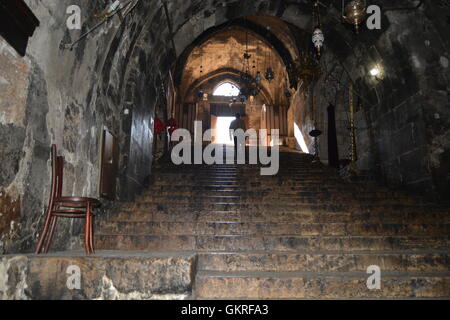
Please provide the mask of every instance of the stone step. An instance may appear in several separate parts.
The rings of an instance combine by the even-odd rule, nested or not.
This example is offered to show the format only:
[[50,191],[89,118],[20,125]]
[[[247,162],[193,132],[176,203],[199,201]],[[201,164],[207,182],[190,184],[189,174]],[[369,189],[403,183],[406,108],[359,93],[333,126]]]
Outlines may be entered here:
[[363,204],[356,202],[353,203],[347,202],[339,204],[325,204],[320,202],[314,203],[298,203],[294,204],[288,203],[273,203],[227,202],[222,201],[218,202],[196,202],[182,203],[170,202],[150,203],[140,202],[129,205],[126,209],[139,210],[150,212],[162,211],[165,212],[181,212],[192,211],[196,212],[207,211],[228,211],[251,212],[259,212],[261,213],[268,212],[276,214],[283,213],[322,213],[326,212],[361,213],[384,213],[385,215],[405,213],[413,213],[422,214],[426,212],[430,214],[430,216],[434,213],[441,213],[450,216],[446,208],[431,207],[416,205],[386,204],[388,205],[370,204],[371,203]]
[[286,272],[239,272],[229,273],[206,271],[200,271],[195,278],[197,299],[235,299],[239,300],[252,299],[331,299],[374,298],[395,298],[399,299],[412,298],[438,298],[450,296],[450,276],[448,272],[396,272],[382,273],[381,290],[369,290],[366,283],[369,275],[363,272],[346,273]]
[[298,181],[286,179],[286,180],[259,181],[239,180],[213,180],[191,181],[189,180],[173,181],[164,180],[152,182],[150,189],[164,187],[168,188],[173,187],[184,188],[201,187],[211,185],[215,185],[224,186],[228,185],[237,186],[244,188],[258,190],[269,190],[281,192],[288,190],[300,190],[304,189],[319,190],[333,190],[339,193],[339,188],[346,189],[350,189],[356,192],[364,192],[370,190],[376,190],[375,186],[366,184],[356,185],[350,185],[344,182],[339,181],[324,183],[323,180],[298,180]]
[[292,205],[299,204],[335,204],[336,202],[343,201],[348,205],[352,204],[357,205],[361,203],[383,205],[399,205],[414,204],[418,202],[413,199],[401,199],[391,198],[365,197],[357,198],[340,194],[325,196],[312,196],[306,197],[279,195],[281,196],[249,196],[232,194],[210,195],[204,194],[188,195],[168,194],[170,195],[158,194],[153,194],[155,195],[142,197],[138,199],[139,205],[159,204],[169,202],[172,204],[182,204],[187,205],[192,204],[197,205],[202,203],[206,203],[210,204],[214,203],[231,204],[249,204],[253,203],[264,204],[269,204],[273,205],[277,203],[283,204],[287,202]]
[[267,178],[255,177],[255,176],[246,178],[244,177],[213,177],[209,176],[205,177],[186,178],[173,176],[174,177],[160,177],[153,180],[153,185],[178,184],[190,185],[194,184],[199,185],[205,184],[224,183],[224,182],[248,185],[253,183],[268,184],[274,183],[277,185],[291,185],[300,186],[303,184],[314,183],[323,184],[324,179],[326,179],[327,183],[331,185],[333,184],[337,185],[342,182],[339,178],[329,177],[319,177],[315,176],[307,177],[291,177],[284,179],[277,177]]
[[230,178],[250,178],[273,179],[277,179],[284,176],[293,178],[316,177],[328,177],[339,178],[337,171],[332,171],[316,170],[306,168],[302,170],[291,170],[287,171],[279,170],[277,174],[265,176],[260,174],[260,170],[247,170],[225,171],[202,171],[196,170],[175,172],[171,171],[165,172],[154,172],[154,180],[169,179],[173,179],[177,177],[185,179],[208,178],[212,177],[215,178],[219,177]]
[[376,236],[263,236],[204,236],[182,235],[110,235],[98,234],[95,238],[96,248],[103,250],[158,251],[228,251],[265,250],[285,251],[312,250],[423,250],[450,250],[449,236],[409,236],[405,237],[399,236],[388,237]]
[[363,221],[366,223],[377,223],[432,224],[438,221],[442,223],[450,223],[450,216],[447,212],[442,212],[404,211],[392,211],[390,212],[381,210],[377,211],[373,210],[369,212],[362,210],[345,211],[339,210],[334,211],[303,207],[293,211],[252,211],[250,210],[242,212],[238,210],[196,210],[189,208],[160,208],[156,210],[148,210],[129,209],[121,212],[110,217],[110,221],[130,221],[153,222],[247,222],[270,222],[303,223],[353,223],[356,221]]
[[426,204],[426,202],[420,199],[414,198],[408,195],[385,192],[367,191],[363,193],[343,190],[340,192],[328,189],[314,190],[302,188],[300,189],[287,189],[283,191],[274,189],[270,190],[263,189],[250,191],[243,187],[237,185],[232,186],[211,185],[207,187],[188,187],[178,188],[174,186],[167,188],[152,188],[137,197],[135,202],[143,201],[157,197],[163,197],[161,196],[184,198],[218,196],[238,196],[245,199],[258,199],[262,198],[271,199],[283,199],[314,198],[323,199],[334,198],[353,199],[362,201],[371,200],[397,200],[400,204],[403,202],[409,203]]
[[207,173],[201,174],[202,173],[185,174],[181,173],[177,174],[173,173],[161,174],[154,174],[152,177],[154,181],[161,181],[182,179],[188,181],[193,181],[219,179],[233,179],[251,181],[271,181],[291,179],[294,180],[319,181],[317,180],[327,181],[342,182],[342,179],[338,175],[330,173],[306,172],[303,173],[287,172],[283,174],[271,175],[262,175],[258,172],[250,173],[246,172],[242,173],[235,172],[237,173],[225,174],[211,174]]
[[258,195],[262,194],[269,195],[285,195],[289,196],[293,195],[302,196],[317,196],[325,194],[337,194],[352,195],[356,197],[375,196],[382,198],[386,198],[388,197],[405,199],[412,198],[411,195],[405,194],[405,193],[381,191],[373,189],[365,189],[363,193],[353,188],[348,188],[344,186],[328,187],[323,186],[305,187],[300,188],[294,187],[285,187],[271,186],[273,187],[262,186],[255,188],[247,189],[245,186],[239,185],[206,184],[208,185],[197,185],[193,186],[175,185],[153,186],[141,194],[144,196],[150,196],[156,193],[170,193],[191,194],[208,192],[209,193],[232,192],[245,195]]
[[[38,256],[34,255],[4,256],[0,257],[0,270],[6,275],[14,275],[5,278],[0,291],[0,299],[74,300],[87,300],[98,299],[102,300],[125,299],[183,299],[192,298],[192,292],[196,259],[195,255],[190,253],[169,253],[123,252],[99,251],[95,254],[87,256],[83,251],[75,252],[52,253]],[[68,270],[70,266],[79,268],[81,276],[81,284],[79,289],[73,291],[67,287],[68,276],[77,269]]]
[[198,254],[197,266],[198,270],[205,271],[238,272],[243,271],[284,272],[304,271],[302,272],[365,272],[369,266],[375,265],[380,267],[383,272],[390,271],[417,271],[450,272],[450,251],[443,252],[427,250],[422,252],[407,251],[403,251],[388,252],[384,251],[366,252],[344,252],[340,251],[291,253],[281,252],[209,252]]
[[405,236],[410,235],[429,236],[450,235],[450,223],[418,224],[398,224],[378,223],[374,224],[366,223],[331,223],[327,224],[319,223],[310,223],[296,224],[292,223],[236,222],[142,222],[120,221],[100,221],[96,229],[98,233],[105,234],[117,234],[124,235],[128,234],[143,235],[250,235],[293,235],[308,236],[315,235],[330,236],[334,235],[347,236],[359,236],[363,235],[376,236]]
[[247,196],[258,196],[262,195],[276,197],[280,196],[317,197],[328,195],[340,195],[358,197],[371,197],[386,198],[409,199],[413,197],[404,193],[373,190],[366,190],[362,195],[360,191],[355,191],[354,188],[334,187],[326,187],[292,188],[286,188],[282,189],[276,188],[257,188],[249,190],[238,186],[225,187],[221,185],[211,184],[212,185],[196,186],[191,187],[175,185],[169,185],[157,187],[154,186],[148,190],[142,193],[141,197],[136,198],[138,199],[143,198],[157,194],[159,195],[163,194],[188,195],[202,194],[213,195],[219,194],[223,192],[227,194],[233,194]]
[[366,189],[362,192],[353,188],[346,188],[345,186],[327,187],[320,186],[312,187],[278,186],[272,185],[272,187],[268,187],[260,186],[252,188],[238,184],[218,184],[196,185],[189,186],[183,185],[168,185],[161,186],[153,186],[141,194],[142,197],[158,194],[176,193],[183,194],[210,193],[231,192],[239,194],[251,196],[252,195],[259,195],[288,196],[309,196],[332,195],[337,195],[341,194],[346,195],[351,195],[355,197],[371,197],[388,198],[409,199],[414,198],[410,195],[393,192],[387,192],[370,189]]
[[[320,182],[325,185],[328,184],[348,184],[350,183],[343,180],[338,176],[329,174],[325,175],[310,174],[298,176],[291,173],[264,176],[257,173],[251,174],[235,174],[234,176],[206,175],[194,175],[187,177],[182,177],[182,174],[160,175],[154,173],[152,177],[152,182],[175,181],[179,178],[183,178],[179,181],[191,181],[189,182],[205,181],[217,179],[230,179],[242,181],[260,182],[275,181],[286,181],[290,180],[299,181],[310,181],[316,183]],[[352,184],[359,185],[363,185],[366,183],[360,182],[352,182]]]

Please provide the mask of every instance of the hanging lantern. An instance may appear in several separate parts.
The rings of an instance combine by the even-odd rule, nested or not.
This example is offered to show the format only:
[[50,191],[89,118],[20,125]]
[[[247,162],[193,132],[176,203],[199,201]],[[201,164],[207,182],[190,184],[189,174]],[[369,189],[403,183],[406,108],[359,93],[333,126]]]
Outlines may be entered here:
[[319,3],[317,0],[314,4],[313,13],[313,24],[315,24],[316,22],[315,15],[317,15],[317,23],[315,26],[313,25],[313,30],[312,41],[317,51],[318,57],[319,55],[320,57],[325,38],[323,32],[321,29],[321,20],[319,7]]
[[343,3],[343,17],[346,22],[355,26],[355,29],[357,33],[359,30],[359,25],[365,20],[366,16],[366,8],[365,1],[357,0],[353,0],[350,2],[344,7],[344,0]]
[[243,96],[247,96],[248,94],[248,92],[246,86],[242,86],[244,87],[241,87],[240,91],[240,95]]
[[265,73],[265,79],[270,82],[275,79],[275,74],[272,67],[271,68],[272,62],[272,50],[269,46],[268,49],[268,61],[267,58],[267,53],[266,53],[264,65],[267,66]]
[[204,95],[204,91],[203,90],[199,90],[197,93],[197,95],[199,99],[203,99]]
[[250,91],[250,95],[254,96],[258,96],[260,90],[258,86],[254,85],[254,87],[253,85]]
[[321,29],[318,27],[316,27],[313,32],[312,40],[317,51],[319,56],[321,55],[321,50],[323,46],[325,38],[323,33]]
[[273,69],[270,67],[268,68],[267,68],[265,76],[266,80],[268,80],[270,83],[273,79],[274,81],[275,75]]
[[285,92],[286,99],[287,97],[288,99],[291,98],[292,95],[289,89],[286,89]]
[[256,73],[255,80],[258,85],[259,84],[261,83],[261,73],[259,71]]

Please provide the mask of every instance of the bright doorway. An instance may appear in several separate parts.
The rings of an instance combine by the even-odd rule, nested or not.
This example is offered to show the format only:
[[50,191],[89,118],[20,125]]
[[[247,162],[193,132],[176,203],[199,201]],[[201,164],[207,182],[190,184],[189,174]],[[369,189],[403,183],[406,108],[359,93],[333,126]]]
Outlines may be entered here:
[[233,145],[234,143],[232,139],[230,138],[229,129],[230,125],[233,120],[235,120],[235,117],[217,117],[215,122],[215,126],[213,126],[213,129],[215,129],[215,138],[214,142],[220,144]]

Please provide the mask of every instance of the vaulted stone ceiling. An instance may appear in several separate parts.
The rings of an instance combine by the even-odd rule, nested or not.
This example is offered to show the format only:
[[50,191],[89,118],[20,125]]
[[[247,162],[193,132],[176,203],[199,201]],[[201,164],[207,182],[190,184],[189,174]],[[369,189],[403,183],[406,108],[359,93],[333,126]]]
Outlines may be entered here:
[[[286,82],[287,74],[283,63],[275,51],[264,42],[242,29],[231,29],[223,32],[210,39],[200,46],[194,49],[188,60],[183,73],[182,88],[182,93],[187,93],[186,91],[194,81],[203,77],[207,80],[208,76],[218,70],[232,69],[238,72],[244,70],[244,62],[243,55],[246,50],[246,38],[248,34],[248,51],[251,56],[250,61],[250,69],[253,76],[255,75],[256,71],[260,71],[263,77],[264,71],[268,66],[273,67],[277,81],[270,83],[263,79],[263,85],[273,96],[280,83]],[[218,73],[213,76],[220,76],[222,72]]]
[[[293,61],[298,55],[298,49],[295,43],[295,39],[288,25],[276,17],[251,15],[236,23],[225,25],[204,37],[196,47],[188,48],[189,54],[185,61],[181,79],[180,96],[186,99],[195,95],[195,91],[199,89],[203,83],[218,77],[223,78],[223,74],[238,75],[239,71],[244,71],[244,62],[243,55],[247,48],[250,55],[250,69],[253,76],[260,70],[262,77],[268,67],[272,67],[275,73],[275,81],[270,83],[263,79],[263,86],[270,95],[270,100],[280,104],[285,89],[289,87],[288,75],[286,69],[286,60]],[[276,44],[270,42],[271,39],[276,39]],[[284,52],[280,52],[281,46]],[[284,57],[279,55],[284,53]]]

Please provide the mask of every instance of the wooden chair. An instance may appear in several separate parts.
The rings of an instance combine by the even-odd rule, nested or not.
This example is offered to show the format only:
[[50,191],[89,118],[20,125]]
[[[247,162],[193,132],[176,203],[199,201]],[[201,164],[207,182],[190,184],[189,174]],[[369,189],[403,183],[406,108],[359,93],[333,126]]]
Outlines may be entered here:
[[48,253],[55,231],[58,218],[72,218],[85,219],[84,241],[85,253],[90,254],[94,253],[93,220],[93,209],[100,206],[100,203],[97,199],[84,197],[72,197],[62,196],[64,159],[62,156],[57,156],[57,150],[56,145],[52,145],[51,149],[52,165],[52,181],[51,192],[44,227],[37,246],[36,254],[42,253],[44,241],[46,241],[43,253]]

